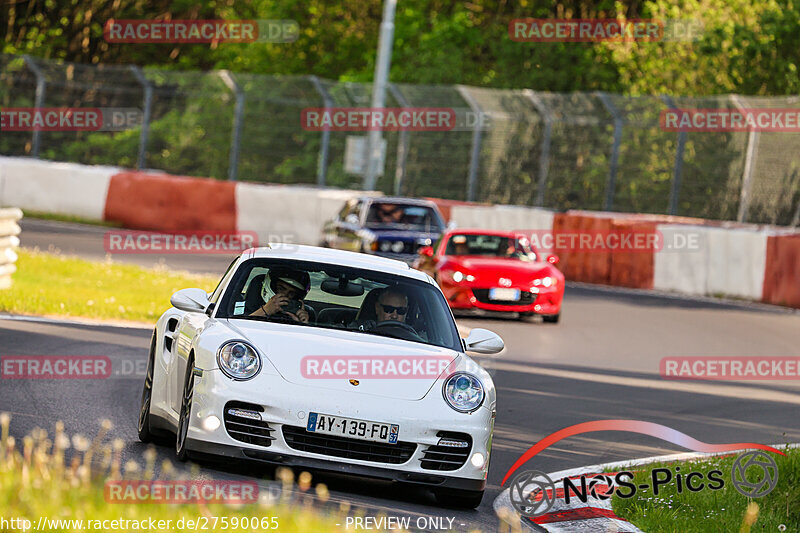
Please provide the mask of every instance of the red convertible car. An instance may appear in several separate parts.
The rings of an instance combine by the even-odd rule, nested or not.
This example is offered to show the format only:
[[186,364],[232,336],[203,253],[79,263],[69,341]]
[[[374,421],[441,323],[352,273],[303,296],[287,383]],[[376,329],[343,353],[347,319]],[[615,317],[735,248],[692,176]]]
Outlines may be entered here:
[[519,313],[520,319],[537,314],[542,316],[545,322],[555,323],[559,321],[564,289],[564,275],[554,266],[559,262],[556,255],[541,256],[531,248],[528,239],[512,232],[501,231],[453,229],[444,233],[434,248],[429,246],[420,249],[418,257],[413,266],[431,275],[439,284],[453,310],[475,310]]

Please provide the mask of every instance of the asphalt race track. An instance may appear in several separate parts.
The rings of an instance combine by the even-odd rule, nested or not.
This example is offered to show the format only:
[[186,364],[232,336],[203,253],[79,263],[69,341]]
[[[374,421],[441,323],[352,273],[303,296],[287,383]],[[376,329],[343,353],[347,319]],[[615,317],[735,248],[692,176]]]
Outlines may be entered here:
[[[345,501],[372,514],[455,517],[453,527],[457,532],[476,527],[493,532],[499,527],[491,507],[505,472],[529,446],[549,434],[576,423],[604,419],[638,419],[663,424],[707,443],[752,442],[771,444],[800,441],[800,381],[698,382],[664,380],[659,377],[659,360],[668,356],[800,356],[800,313],[775,307],[704,299],[683,299],[665,295],[568,284],[560,324],[555,325],[506,319],[461,318],[458,324],[464,328],[483,327],[496,331],[508,346],[499,356],[482,359],[498,386],[498,410],[487,493],[478,511],[458,511],[436,507],[429,492],[354,478],[315,475],[315,481],[325,481],[335,502]],[[135,372],[102,380],[0,380],[0,410],[12,413],[11,434],[19,439],[36,426],[52,431],[55,421],[63,420],[68,432],[93,436],[105,417],[114,423],[113,436],[125,440],[125,459],[140,460],[145,447],[136,438],[136,424],[143,377]],[[106,355],[123,371],[146,359],[150,330],[18,319],[0,318],[0,355]],[[660,440],[637,434],[603,432],[573,437],[550,447],[525,466],[548,472],[597,463],[684,451]],[[103,258],[102,236],[106,229],[80,225],[23,220],[22,246],[46,249],[52,245],[65,252],[92,258]],[[172,256],[163,259],[168,266],[200,272],[221,272],[229,263],[229,257]],[[238,466],[200,464],[200,476],[238,479],[256,474],[270,476],[272,470]],[[114,259],[154,265],[162,259],[151,256],[123,256]],[[159,459],[174,459],[172,448],[158,446]]]

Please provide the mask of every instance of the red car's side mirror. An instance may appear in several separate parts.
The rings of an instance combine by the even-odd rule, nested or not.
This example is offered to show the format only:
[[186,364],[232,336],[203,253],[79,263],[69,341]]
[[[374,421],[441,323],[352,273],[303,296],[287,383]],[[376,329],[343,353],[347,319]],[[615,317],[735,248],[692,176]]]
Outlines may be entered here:
[[547,257],[547,261],[552,264],[554,265],[558,264],[559,261],[559,257],[556,255],[550,255]]
[[420,256],[428,257],[432,257],[434,252],[432,247],[430,246],[425,246],[420,248],[418,252]]

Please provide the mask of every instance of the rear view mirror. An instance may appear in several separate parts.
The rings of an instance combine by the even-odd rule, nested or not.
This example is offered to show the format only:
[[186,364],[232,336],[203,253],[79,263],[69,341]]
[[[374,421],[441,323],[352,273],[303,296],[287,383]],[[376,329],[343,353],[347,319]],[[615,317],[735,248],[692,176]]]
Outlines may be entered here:
[[420,256],[428,257],[432,257],[434,252],[432,247],[430,246],[425,246],[421,248],[417,251]]
[[555,265],[559,263],[559,257],[556,255],[552,254],[547,257],[547,261],[552,264]]
[[338,279],[327,279],[323,281],[320,288],[323,292],[340,296],[361,296],[364,292],[364,287],[359,284],[348,280],[343,276]]
[[476,328],[471,330],[465,341],[466,350],[477,353],[486,354],[496,354],[503,350],[504,346],[504,342],[498,335],[491,331],[480,328]]
[[170,302],[174,308],[187,312],[192,312],[203,313],[208,307],[210,303],[208,299],[208,294],[201,289],[195,288],[186,288],[178,291],[172,295]]
[[351,213],[346,216],[344,220],[346,223],[355,225],[359,224],[359,219],[357,215]]

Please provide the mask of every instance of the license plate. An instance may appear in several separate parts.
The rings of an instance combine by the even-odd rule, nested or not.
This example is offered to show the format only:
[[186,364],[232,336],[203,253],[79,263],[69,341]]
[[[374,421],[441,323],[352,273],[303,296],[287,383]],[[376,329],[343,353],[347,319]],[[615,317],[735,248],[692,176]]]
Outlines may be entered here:
[[324,434],[334,435],[363,440],[393,444],[397,443],[400,425],[360,420],[311,412],[309,416],[306,431]]
[[520,298],[520,289],[498,288],[491,288],[489,291],[489,299],[493,300],[508,301],[518,301]]

